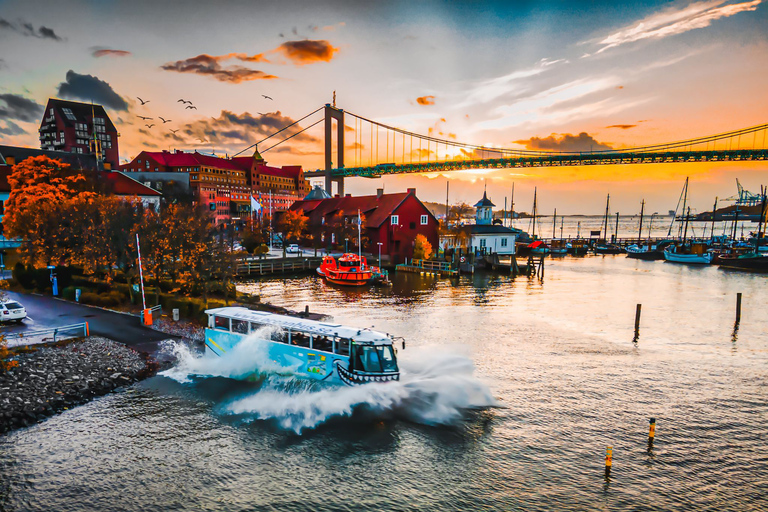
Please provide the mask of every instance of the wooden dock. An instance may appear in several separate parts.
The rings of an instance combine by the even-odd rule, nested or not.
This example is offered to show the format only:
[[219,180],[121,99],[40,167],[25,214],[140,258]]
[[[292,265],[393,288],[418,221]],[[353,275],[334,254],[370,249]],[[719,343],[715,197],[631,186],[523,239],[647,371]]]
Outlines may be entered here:
[[460,272],[456,269],[451,268],[451,264],[446,262],[416,259],[417,260],[411,260],[410,264],[406,259],[405,263],[396,265],[396,271],[424,274],[434,274],[443,277],[450,277],[457,276]]

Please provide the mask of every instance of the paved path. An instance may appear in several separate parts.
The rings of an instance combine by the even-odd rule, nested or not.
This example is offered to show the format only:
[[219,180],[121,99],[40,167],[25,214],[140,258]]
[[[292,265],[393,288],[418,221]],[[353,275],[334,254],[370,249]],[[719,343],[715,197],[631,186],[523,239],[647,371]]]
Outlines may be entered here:
[[14,324],[4,325],[1,332],[16,332],[28,330],[35,330],[58,327],[66,325],[88,322],[91,334],[103,336],[145,352],[152,353],[156,351],[160,341],[176,337],[153,330],[141,325],[138,317],[113,312],[55,299],[49,296],[45,296],[8,292],[9,297],[21,303],[27,309],[28,317],[21,325]]

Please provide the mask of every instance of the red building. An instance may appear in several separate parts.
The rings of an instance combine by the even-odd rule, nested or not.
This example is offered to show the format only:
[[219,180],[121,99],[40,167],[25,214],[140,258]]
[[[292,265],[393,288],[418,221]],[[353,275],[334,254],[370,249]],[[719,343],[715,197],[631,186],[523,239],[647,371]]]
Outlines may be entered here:
[[273,212],[287,210],[294,202],[303,198],[309,193],[310,187],[309,182],[304,178],[302,166],[288,166],[278,167],[268,166],[266,162],[256,150],[252,157],[235,157],[230,160],[246,171],[248,184],[259,202],[268,210],[270,206],[269,203],[271,198]]
[[102,106],[51,98],[48,102],[39,130],[41,149],[61,151],[82,154],[99,154],[106,170],[117,169],[119,164],[118,133],[113,123]]
[[418,234],[424,235],[434,249],[438,247],[438,221],[434,216],[416,196],[415,189],[408,189],[407,193],[384,194],[383,189],[379,189],[376,195],[354,197],[350,196],[298,201],[291,206],[290,210],[302,210],[309,219],[310,231],[322,231],[326,243],[339,243],[340,241],[329,239],[333,234],[330,227],[339,216],[347,223],[355,223],[359,211],[365,218],[365,235],[371,241],[362,249],[372,254],[378,254],[380,242],[382,258],[388,257],[390,262],[397,263],[413,256],[414,240]]

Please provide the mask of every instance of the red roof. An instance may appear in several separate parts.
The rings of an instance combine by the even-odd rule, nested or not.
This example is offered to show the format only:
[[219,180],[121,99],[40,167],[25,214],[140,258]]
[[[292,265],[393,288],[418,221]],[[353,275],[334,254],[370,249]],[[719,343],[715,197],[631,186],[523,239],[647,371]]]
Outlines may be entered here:
[[188,153],[179,151],[173,152],[164,151],[160,152],[144,152],[147,156],[151,158],[161,165],[173,167],[198,166],[199,165],[221,169],[236,170],[243,170],[243,168],[235,163],[228,159],[201,154],[196,152],[192,153]]
[[357,215],[358,210],[367,217],[366,221],[368,226],[375,227],[380,227],[411,193],[402,193],[365,196],[350,196],[331,198],[319,200],[301,201],[294,202],[290,208],[292,210],[303,210],[305,214],[309,214],[313,217],[324,217],[329,214],[341,211],[343,216]]
[[161,193],[119,172],[102,172],[102,177],[112,184],[114,194],[122,196],[161,196]]

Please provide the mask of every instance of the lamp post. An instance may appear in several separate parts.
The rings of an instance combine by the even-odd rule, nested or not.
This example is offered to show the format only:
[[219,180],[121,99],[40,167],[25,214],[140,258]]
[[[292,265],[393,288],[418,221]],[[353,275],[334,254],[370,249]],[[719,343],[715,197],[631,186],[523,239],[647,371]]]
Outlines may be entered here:
[[54,271],[56,267],[53,265],[48,265],[47,267],[50,271],[50,280],[52,284],[52,295],[54,296],[58,296],[58,284],[57,277]]
[[381,242],[379,242],[377,243],[378,247],[378,265],[381,266],[381,250],[383,243]]
[[347,238],[349,237],[345,238],[345,253],[349,252],[348,251],[348,242],[349,238]]

